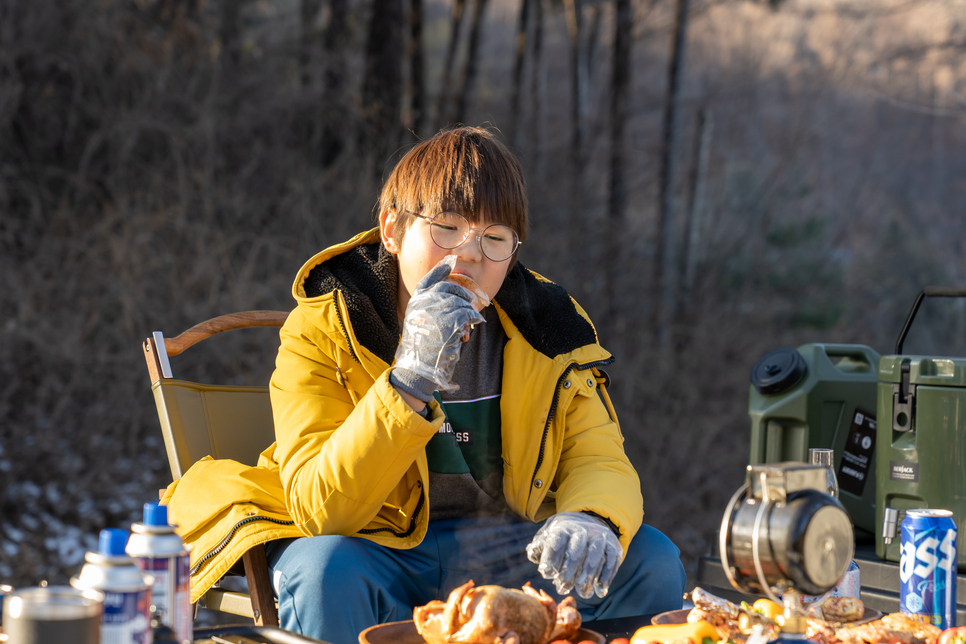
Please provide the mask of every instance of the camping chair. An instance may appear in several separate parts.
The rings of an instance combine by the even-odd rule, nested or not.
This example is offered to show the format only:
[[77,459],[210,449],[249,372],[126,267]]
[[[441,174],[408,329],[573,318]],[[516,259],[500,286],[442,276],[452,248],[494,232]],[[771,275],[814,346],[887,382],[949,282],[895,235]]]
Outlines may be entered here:
[[[173,379],[169,358],[205,339],[228,330],[256,327],[281,327],[289,313],[277,311],[249,311],[220,316],[201,323],[168,340],[157,330],[143,342],[143,346],[172,476],[176,481],[196,461],[208,455],[216,459],[232,459],[248,465],[255,465],[261,452],[275,440],[268,386],[221,386]],[[269,576],[264,546],[260,545],[247,551],[242,558],[249,594],[231,591],[215,586],[204,595],[205,606],[210,609],[252,618],[257,626],[278,626],[278,613]]]

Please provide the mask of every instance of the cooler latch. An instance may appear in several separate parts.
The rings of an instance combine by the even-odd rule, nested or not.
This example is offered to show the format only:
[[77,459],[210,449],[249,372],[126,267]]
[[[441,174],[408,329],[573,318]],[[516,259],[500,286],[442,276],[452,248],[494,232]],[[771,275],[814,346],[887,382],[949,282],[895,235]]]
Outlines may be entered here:
[[915,408],[915,400],[916,386],[910,383],[910,364],[907,360],[901,363],[900,384],[893,384],[893,430],[898,431],[912,431],[912,421]]

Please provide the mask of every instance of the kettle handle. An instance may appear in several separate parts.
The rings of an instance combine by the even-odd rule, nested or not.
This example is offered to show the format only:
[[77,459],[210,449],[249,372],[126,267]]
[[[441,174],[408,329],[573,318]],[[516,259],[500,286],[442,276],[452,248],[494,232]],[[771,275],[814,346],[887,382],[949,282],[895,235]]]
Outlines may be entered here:
[[918,296],[910,312],[899,336],[897,340],[895,353],[900,356],[902,352],[902,346],[908,331],[924,297],[966,297],[966,287],[926,286]]

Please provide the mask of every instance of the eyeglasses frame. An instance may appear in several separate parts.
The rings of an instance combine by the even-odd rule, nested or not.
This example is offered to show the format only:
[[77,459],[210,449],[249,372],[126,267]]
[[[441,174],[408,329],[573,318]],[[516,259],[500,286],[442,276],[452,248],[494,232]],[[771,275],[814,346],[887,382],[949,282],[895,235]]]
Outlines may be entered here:
[[[502,262],[510,260],[517,251],[523,242],[519,240],[519,233],[510,227],[503,224],[492,224],[482,229],[471,226],[468,226],[468,230],[466,234],[459,244],[450,248],[446,248],[440,245],[430,233],[433,242],[440,248],[447,250],[452,250],[460,247],[470,235],[472,231],[478,232],[476,239],[481,252],[489,261]],[[493,259],[487,255],[482,246],[482,236],[485,231],[494,226],[503,226],[510,229],[513,233],[517,240],[516,244],[510,254],[505,258],[501,260],[497,260]],[[469,219],[459,213],[451,211],[442,211],[431,217],[410,211],[405,211],[410,215],[427,221],[431,224],[440,215],[447,213],[457,215],[461,217],[469,224]]]

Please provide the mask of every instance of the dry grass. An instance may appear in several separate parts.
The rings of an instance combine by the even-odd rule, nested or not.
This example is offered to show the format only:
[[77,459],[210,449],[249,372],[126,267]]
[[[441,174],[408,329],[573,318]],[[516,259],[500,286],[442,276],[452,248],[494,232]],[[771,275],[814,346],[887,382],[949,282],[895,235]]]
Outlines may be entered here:
[[[682,292],[673,350],[654,346],[649,295],[660,113],[667,46],[668,2],[639,5],[627,171],[630,192],[620,257],[604,257],[603,229],[607,179],[606,103],[610,8],[604,7],[588,126],[590,144],[576,220],[567,187],[568,114],[563,22],[556,8],[548,17],[540,101],[530,96],[520,122],[533,124],[515,145],[529,176],[534,224],[521,261],[570,288],[592,315],[603,309],[600,266],[612,261],[621,267],[619,315],[605,341],[619,359],[609,372],[629,451],[643,478],[647,520],[673,536],[692,574],[729,496],[740,483],[748,453],[747,389],[750,366],[771,348],[814,341],[865,343],[887,354],[917,291],[927,283],[957,283],[963,272],[964,221],[959,197],[964,191],[963,53],[954,40],[963,27],[960,2],[881,3],[785,1],[777,13],[756,2],[697,3],[689,41],[685,141],[693,137],[691,117],[699,105],[714,111],[715,125],[698,275],[693,291]],[[293,273],[309,255],[370,225],[377,186],[367,179],[376,163],[352,148],[330,170],[321,169],[316,153],[323,112],[321,90],[299,86],[290,15],[259,14],[269,3],[250,4],[242,68],[231,76],[220,68],[213,7],[185,22],[158,13],[167,2],[95,3],[44,0],[0,6],[0,580],[17,585],[67,581],[102,527],[127,526],[169,477],[139,344],[154,329],[172,335],[200,320],[236,309],[289,309]],[[183,376],[264,382],[271,368],[273,337],[229,336],[174,361]],[[482,74],[468,123],[504,122],[514,3],[496,4],[486,28]],[[940,352],[964,354],[962,307],[923,309],[920,342]],[[432,5],[427,30],[431,52],[444,47],[446,5]],[[358,69],[364,22],[359,18],[351,39],[353,69]],[[435,91],[441,65],[430,55],[430,88]],[[354,114],[356,87],[343,114]]]

